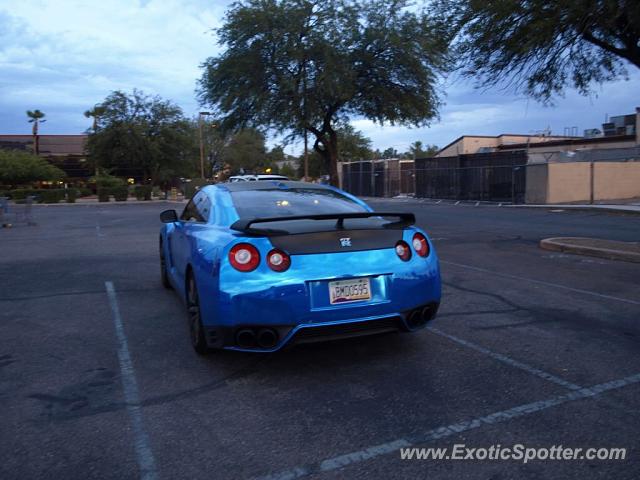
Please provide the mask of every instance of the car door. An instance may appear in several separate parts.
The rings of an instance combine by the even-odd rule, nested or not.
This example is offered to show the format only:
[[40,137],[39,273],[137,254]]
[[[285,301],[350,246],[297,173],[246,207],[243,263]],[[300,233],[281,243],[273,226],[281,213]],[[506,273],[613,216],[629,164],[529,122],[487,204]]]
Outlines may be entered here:
[[187,204],[173,230],[169,239],[171,248],[171,252],[175,273],[183,283],[187,264],[188,264],[191,258],[193,246],[193,242],[191,238],[193,227],[197,225],[201,226],[205,223],[207,219],[203,217],[197,205],[202,203],[208,196],[203,192],[198,192]]

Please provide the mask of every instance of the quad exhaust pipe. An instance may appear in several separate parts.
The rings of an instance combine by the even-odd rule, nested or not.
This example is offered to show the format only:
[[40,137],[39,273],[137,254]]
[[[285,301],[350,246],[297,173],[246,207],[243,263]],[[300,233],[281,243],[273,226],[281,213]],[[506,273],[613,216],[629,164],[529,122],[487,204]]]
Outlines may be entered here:
[[421,327],[434,318],[437,311],[437,305],[431,304],[415,309],[409,312],[406,317],[406,321],[410,329],[413,329]]
[[263,328],[256,330],[249,328],[242,328],[237,331],[235,337],[237,345],[242,348],[255,348],[257,347],[265,349],[269,349],[275,347],[278,342],[278,334],[273,328]]

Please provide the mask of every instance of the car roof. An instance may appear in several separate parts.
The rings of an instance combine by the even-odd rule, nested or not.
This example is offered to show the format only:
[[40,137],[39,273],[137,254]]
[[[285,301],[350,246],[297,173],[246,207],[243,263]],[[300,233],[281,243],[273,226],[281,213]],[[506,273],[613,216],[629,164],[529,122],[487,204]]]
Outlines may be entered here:
[[230,192],[256,190],[268,190],[281,189],[285,191],[288,189],[302,188],[306,189],[329,190],[333,190],[333,187],[326,185],[297,181],[270,180],[265,180],[257,182],[246,182],[220,183],[212,186]]

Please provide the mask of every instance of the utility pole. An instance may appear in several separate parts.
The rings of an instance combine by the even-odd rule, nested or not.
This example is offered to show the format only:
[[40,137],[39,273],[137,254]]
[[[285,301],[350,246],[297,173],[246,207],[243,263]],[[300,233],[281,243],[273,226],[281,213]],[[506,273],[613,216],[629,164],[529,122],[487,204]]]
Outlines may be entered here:
[[304,173],[305,181],[308,181],[309,172],[308,157],[308,139],[307,137],[308,133],[306,129],[305,128],[304,135]]
[[203,128],[203,119],[205,115],[210,115],[210,112],[199,112],[199,121],[198,119],[199,126],[199,130],[200,152],[200,168],[201,178],[203,179],[205,178],[204,169],[204,151]]

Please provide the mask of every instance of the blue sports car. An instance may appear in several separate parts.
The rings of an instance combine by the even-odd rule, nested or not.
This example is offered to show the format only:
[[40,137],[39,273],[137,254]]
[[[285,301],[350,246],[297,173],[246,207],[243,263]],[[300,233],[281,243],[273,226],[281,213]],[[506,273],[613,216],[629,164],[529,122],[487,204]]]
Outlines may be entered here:
[[163,211],[159,245],[162,283],[166,287],[175,289],[187,306],[191,341],[196,352],[203,354],[215,348],[257,352],[272,352],[292,344],[395,331],[415,331],[436,316],[441,296],[441,285],[438,258],[426,233],[415,226],[414,214],[375,212],[361,200],[334,187],[293,181],[228,182],[204,187],[190,200],[180,215],[174,210]]

